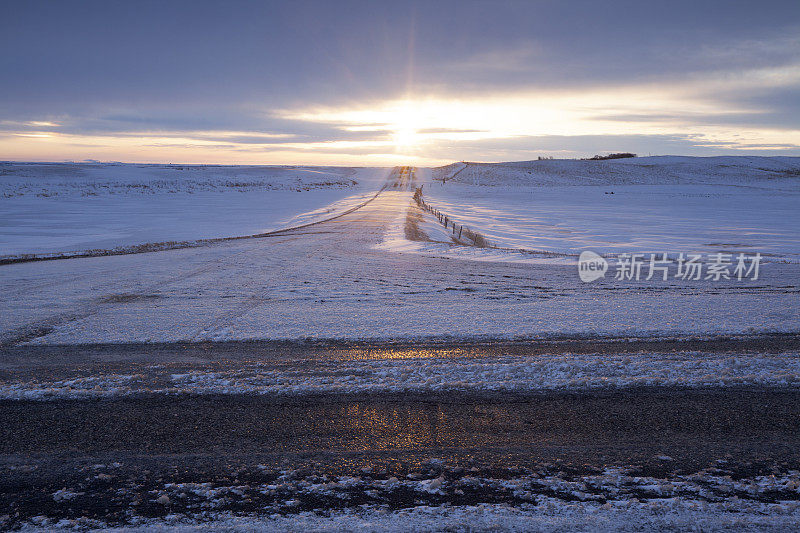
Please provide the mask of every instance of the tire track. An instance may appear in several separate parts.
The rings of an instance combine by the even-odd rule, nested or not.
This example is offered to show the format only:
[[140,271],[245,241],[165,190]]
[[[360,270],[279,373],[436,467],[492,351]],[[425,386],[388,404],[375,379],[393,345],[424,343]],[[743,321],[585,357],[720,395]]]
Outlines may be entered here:
[[[259,298],[253,296],[228,311],[220,314],[213,322],[211,326],[201,328],[189,337],[190,341],[196,341],[203,338],[214,338],[222,330],[234,325],[235,321],[250,312],[263,305],[267,304],[272,300],[268,298]],[[392,171],[387,182],[381,190],[381,192],[390,187],[397,189],[410,189],[415,180],[415,169],[411,167],[398,167]],[[301,257],[295,256],[286,256],[275,265],[271,266],[271,272],[281,272],[287,266],[294,264],[304,264],[307,259],[316,255],[328,245],[325,241],[318,240],[316,244],[305,252]],[[246,287],[253,287],[255,283],[269,285],[269,281],[277,276],[273,275],[267,279],[261,278],[250,281]],[[339,219],[366,206],[368,202],[356,208],[324,222],[331,222]],[[318,225],[318,222],[307,226]],[[378,194],[369,201],[376,199]],[[393,176],[396,176],[392,182]]]

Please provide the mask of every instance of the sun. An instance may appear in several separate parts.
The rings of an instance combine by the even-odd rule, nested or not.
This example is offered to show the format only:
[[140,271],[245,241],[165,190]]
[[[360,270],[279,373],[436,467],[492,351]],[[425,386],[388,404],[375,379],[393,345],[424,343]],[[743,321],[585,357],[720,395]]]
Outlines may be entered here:
[[399,150],[406,150],[414,147],[419,144],[419,135],[416,129],[412,127],[400,127],[394,131],[393,140],[395,147]]

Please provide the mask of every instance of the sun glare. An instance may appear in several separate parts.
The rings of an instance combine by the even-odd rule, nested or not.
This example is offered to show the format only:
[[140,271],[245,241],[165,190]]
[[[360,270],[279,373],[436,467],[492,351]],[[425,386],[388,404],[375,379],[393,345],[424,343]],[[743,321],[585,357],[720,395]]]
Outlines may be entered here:
[[396,129],[393,135],[393,141],[397,150],[407,150],[416,146],[419,144],[419,135],[416,129],[411,127],[402,127],[397,129]]

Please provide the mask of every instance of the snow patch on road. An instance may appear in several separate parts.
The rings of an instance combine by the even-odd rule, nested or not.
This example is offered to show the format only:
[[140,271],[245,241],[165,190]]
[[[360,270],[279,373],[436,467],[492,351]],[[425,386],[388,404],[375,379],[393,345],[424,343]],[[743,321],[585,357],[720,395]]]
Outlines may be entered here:
[[63,380],[8,380],[0,385],[0,399],[49,400],[53,399],[109,397],[155,393],[160,394],[287,394],[450,391],[577,391],[619,389],[639,387],[673,387],[800,386],[800,354],[790,353],[759,355],[714,355],[692,352],[678,353],[557,355],[443,358],[415,358],[367,360],[290,361],[281,363],[250,363],[219,371],[194,367],[177,373],[174,367],[150,366],[133,375],[109,374]]

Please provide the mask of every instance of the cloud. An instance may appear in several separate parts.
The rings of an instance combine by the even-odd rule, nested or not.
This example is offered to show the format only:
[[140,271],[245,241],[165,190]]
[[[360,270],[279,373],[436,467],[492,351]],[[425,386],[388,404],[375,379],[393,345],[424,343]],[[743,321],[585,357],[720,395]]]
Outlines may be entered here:
[[[796,154],[800,136],[800,16],[794,2],[767,1],[763,4],[677,0],[667,3],[599,2],[464,2],[336,3],[327,2],[281,3],[152,2],[114,3],[88,0],[79,6],[34,0],[18,3],[4,13],[0,42],[0,158],[93,158],[173,160],[178,157],[226,161],[262,153],[265,161],[346,161],[362,155],[365,162],[409,157],[417,161],[472,158],[488,160],[525,157],[534,146],[573,155],[590,155],[604,145],[600,139],[641,139],[648,151],[762,151]],[[414,146],[394,146],[400,137]]]
[[547,62],[547,56],[542,46],[536,42],[526,41],[512,45],[479,52],[459,60],[443,65],[443,70],[448,73],[471,74],[489,72],[495,75],[524,72],[530,73],[540,70]]

